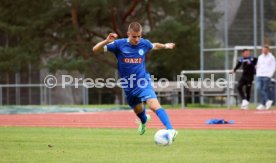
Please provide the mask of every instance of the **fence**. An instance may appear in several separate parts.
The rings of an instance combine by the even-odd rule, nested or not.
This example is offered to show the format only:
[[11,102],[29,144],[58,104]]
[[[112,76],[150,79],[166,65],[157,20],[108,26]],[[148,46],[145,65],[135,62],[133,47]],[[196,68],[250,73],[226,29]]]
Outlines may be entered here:
[[[193,70],[195,71],[182,71],[181,73],[182,79],[183,79],[184,76],[187,80],[186,76],[190,74],[195,74],[199,75],[204,74],[209,74],[214,75],[221,74],[226,76],[224,83],[223,84],[225,85],[221,85],[221,87],[216,86],[220,81],[216,81],[218,80],[214,77],[211,81],[210,79],[209,82],[210,87],[204,86],[204,81],[206,78],[205,79],[201,78],[201,77],[195,80],[188,81],[184,81],[182,80],[181,89],[181,104],[182,108],[185,108],[185,89],[186,89],[192,92],[199,92],[200,102],[202,104],[204,104],[204,97],[213,96],[213,97],[218,96],[223,96],[227,97],[227,107],[230,108],[230,105],[233,103],[231,98],[232,96],[236,96],[234,93],[234,79],[233,74],[228,73],[231,71],[227,70],[207,70],[203,71],[197,70]],[[220,77],[220,79],[223,79],[221,75],[216,78]],[[198,86],[198,83],[200,83],[200,86]],[[206,91],[209,94],[205,94]],[[192,99],[194,95],[193,93],[192,97]],[[212,80],[217,80],[215,81]],[[194,86],[197,85],[196,87]]]
[[[48,88],[43,84],[7,84],[3,85],[4,84],[0,85],[0,105],[3,105],[3,101],[4,91],[3,89],[15,89],[15,91],[13,95],[11,97],[15,99],[15,103],[5,103],[8,104],[13,104],[20,105],[21,103],[21,98],[23,98],[21,91],[23,88],[27,88],[29,90],[28,97],[27,96],[29,103],[26,104],[31,104],[33,103],[29,101],[34,97],[39,96],[39,100],[40,102],[36,104],[43,105],[51,105],[52,103],[52,88]],[[78,85],[82,90],[82,104],[87,104],[89,103],[88,96],[88,89],[83,85]],[[75,85],[71,84],[73,85],[67,85],[65,86],[71,87],[75,87]],[[63,85],[59,84],[58,83],[57,87],[61,87]],[[6,94],[5,94],[5,96],[10,96]],[[35,89],[39,91],[37,91],[33,90]]]
[[[2,84],[0,87],[0,105],[33,105],[31,104],[40,105],[50,105],[77,104],[81,104],[85,105],[92,104],[120,104],[125,105],[126,101],[124,93],[122,89],[118,87],[112,88],[113,92],[112,93],[111,88],[88,88],[87,85],[81,84],[66,84],[66,88],[62,88],[63,84],[58,84],[53,88],[49,88],[44,84]],[[169,82],[166,88],[162,87],[158,87],[158,84],[154,82],[155,89],[158,99],[163,103],[169,103],[173,105],[178,104],[179,98],[180,87],[177,87],[177,82]],[[74,96],[78,97],[78,100],[69,100],[75,97]],[[14,89],[14,91],[6,90],[7,89]],[[104,100],[105,97],[109,98],[106,100]],[[10,100],[14,98],[14,101]],[[107,91],[102,91],[105,89]],[[63,98],[62,96],[67,96]],[[36,98],[36,100],[33,99]]]
[[[233,62],[234,50],[237,45],[244,46],[252,45],[252,47],[256,47],[259,45],[267,44],[276,46],[276,29],[272,25],[275,21],[276,13],[275,8],[276,4],[276,0],[200,0],[200,42],[200,57],[201,59],[200,70],[227,70],[232,68]],[[258,53],[257,48],[252,48],[255,57]],[[216,61],[216,65],[208,61]],[[276,55],[276,50],[272,52]]]

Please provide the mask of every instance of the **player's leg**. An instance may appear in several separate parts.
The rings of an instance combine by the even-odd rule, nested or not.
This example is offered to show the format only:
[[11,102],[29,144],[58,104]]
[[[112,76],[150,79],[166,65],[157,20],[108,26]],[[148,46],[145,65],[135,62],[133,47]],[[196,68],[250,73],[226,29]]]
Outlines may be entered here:
[[151,119],[150,115],[146,115],[146,109],[143,104],[141,99],[138,97],[129,93],[125,92],[127,101],[130,107],[132,108],[134,112],[140,120],[138,123],[139,125],[138,129],[138,133],[141,135],[145,133],[146,127],[147,122]]
[[243,80],[244,79],[241,79],[238,84],[237,89],[240,96],[242,100],[247,99],[245,97],[243,88],[245,84]]
[[138,118],[139,116],[140,122],[138,122],[139,126],[138,128],[138,132],[141,136],[142,135],[144,134],[146,130],[146,126],[150,119],[151,119],[150,115],[147,115],[146,113],[146,109],[143,104],[144,103],[140,103],[135,106],[133,108],[134,111],[137,116]]
[[264,97],[265,102],[265,106],[267,110],[270,109],[271,105],[272,105],[273,101],[268,98],[270,98],[269,95],[269,88],[271,80],[269,77],[265,77],[264,80],[264,93],[265,99]]
[[262,98],[262,103],[264,106],[267,100],[267,92],[268,88],[267,83],[267,78],[265,77],[261,77],[261,85],[259,89],[260,89],[260,91]]
[[237,88],[242,100],[241,107],[241,109],[247,109],[248,107],[249,102],[246,98],[246,95],[244,93],[244,88],[247,84],[246,80],[242,78],[241,79],[238,84],[238,87]]
[[151,110],[156,113],[156,114],[167,129],[173,129],[168,116],[166,112],[161,106],[154,91],[151,87],[147,88],[146,88],[141,91],[138,96],[142,101],[146,101],[146,103]]
[[247,101],[250,101],[251,95],[251,93],[252,81],[251,81],[247,83],[246,86],[246,97]]
[[158,98],[150,98],[152,99],[147,99],[146,104],[147,102],[148,107],[154,112],[155,112],[157,116],[158,116],[160,120],[166,128],[167,129],[173,129],[173,128],[170,121],[169,117],[165,110],[165,109],[162,108],[158,100],[156,99]]
[[257,89],[261,96],[261,104],[257,106],[257,110],[261,110],[264,109],[265,105],[264,107],[266,101],[265,96],[264,90],[264,86],[263,77],[259,77],[255,78],[257,79],[256,83],[257,85]]
[[158,100],[156,99],[158,98],[149,98],[151,99],[147,99],[146,102],[149,108],[154,112],[155,112],[158,117],[163,124],[166,128],[167,129],[170,131],[170,136],[172,141],[174,141],[178,133],[176,130],[174,130],[171,124],[168,114],[166,112],[161,106]]
[[144,108],[142,103],[141,103],[137,105],[133,108],[133,110],[137,116],[138,118],[139,116],[140,121],[142,122],[140,123],[144,123],[142,124],[146,123],[147,118],[146,115],[146,109]]
[[156,113],[160,120],[166,128],[167,129],[168,129],[170,133],[170,137],[172,141],[176,138],[177,132],[178,131],[174,130],[172,126],[168,116],[166,112],[161,106],[154,91],[150,86],[149,88],[143,89],[139,94],[137,97],[138,97],[143,101],[145,101],[148,106],[152,111]]

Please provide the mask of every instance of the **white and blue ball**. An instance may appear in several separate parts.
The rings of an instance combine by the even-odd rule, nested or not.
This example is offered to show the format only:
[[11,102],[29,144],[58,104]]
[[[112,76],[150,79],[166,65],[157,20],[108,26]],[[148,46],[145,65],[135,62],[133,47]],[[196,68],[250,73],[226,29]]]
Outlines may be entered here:
[[170,146],[168,145],[172,144],[172,139],[171,139],[169,131],[165,129],[160,129],[162,130],[158,130],[154,136],[154,141],[156,145],[163,146]]

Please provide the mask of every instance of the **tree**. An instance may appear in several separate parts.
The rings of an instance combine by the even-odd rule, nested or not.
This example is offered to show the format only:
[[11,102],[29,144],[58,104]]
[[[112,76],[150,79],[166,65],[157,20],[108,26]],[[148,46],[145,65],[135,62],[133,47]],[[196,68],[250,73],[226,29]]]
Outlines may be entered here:
[[109,32],[116,32],[121,37],[126,37],[126,32],[128,24],[133,21],[138,21],[144,26],[144,36],[154,42],[175,42],[177,48],[169,53],[167,50],[154,52],[148,56],[147,61],[150,72],[159,78],[164,77],[172,79],[184,69],[199,69],[199,1],[189,0],[184,1],[176,0],[165,1],[149,0],[72,0],[57,1],[53,0],[41,1],[43,0],[29,0],[27,4],[25,0],[18,0],[14,1],[6,0],[1,0],[0,5],[0,72],[13,73],[20,71],[27,71],[29,63],[38,69],[45,67],[52,72],[56,72],[58,70],[77,71],[88,77],[94,78],[99,77],[106,78],[115,76],[116,61],[113,55],[106,54],[92,55],[91,48],[99,41],[104,39]]
[[[182,68],[195,68],[198,62],[198,25],[199,3],[191,0],[185,1],[167,1],[135,0],[131,1],[123,0],[114,1],[108,0],[103,1],[93,0],[73,0],[57,1],[51,0],[47,1],[35,0],[31,0],[27,3],[23,0],[15,1],[3,0],[1,3],[0,24],[1,34],[1,55],[2,59],[0,65],[1,70],[6,71],[4,67],[11,67],[12,71],[17,71],[24,67],[29,62],[36,64],[42,58],[48,58],[45,62],[48,67],[53,71],[60,69],[85,71],[86,69],[90,69],[99,63],[102,65],[103,63],[115,68],[116,64],[114,58],[100,55],[96,55],[91,58],[91,46],[100,40],[104,39],[108,32],[114,31],[121,37],[126,37],[126,26],[132,21],[140,21],[146,29],[145,37],[149,37],[151,40],[164,42],[171,41],[175,41],[178,47],[171,56],[161,55],[166,52],[161,52],[156,61],[159,62],[166,60],[165,64],[154,63],[150,68],[158,71],[158,67],[163,67],[169,72],[172,70],[174,74],[179,72]],[[4,62],[5,58],[8,64],[17,66],[5,66]],[[12,61],[8,56],[12,55],[16,56]],[[191,55],[192,57],[196,64],[191,64]],[[168,29],[174,32],[166,32]],[[152,57],[155,59],[156,55]]]

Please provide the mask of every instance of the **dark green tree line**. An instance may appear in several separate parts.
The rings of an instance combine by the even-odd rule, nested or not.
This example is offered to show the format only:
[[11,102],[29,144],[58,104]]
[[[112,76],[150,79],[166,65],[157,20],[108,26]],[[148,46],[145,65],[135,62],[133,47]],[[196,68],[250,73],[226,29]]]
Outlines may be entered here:
[[1,0],[0,5],[0,72],[11,73],[27,69],[28,64],[32,64],[39,69],[41,65],[46,67],[53,72],[57,70],[79,71],[89,76],[108,76],[113,75],[116,62],[113,56],[108,54],[91,55],[91,47],[101,40],[104,39],[109,32],[114,32],[118,33],[119,37],[125,37],[128,24],[132,21],[138,21],[144,26],[144,36],[154,42],[175,42],[177,48],[172,51],[159,51],[149,55],[147,63],[150,71],[158,77],[167,77],[171,79],[183,69],[199,69],[199,1],[189,0],[184,1],[176,0],[162,1],[152,0],[69,0],[58,1],[52,0],[19,0],[15,1],[5,0]]

